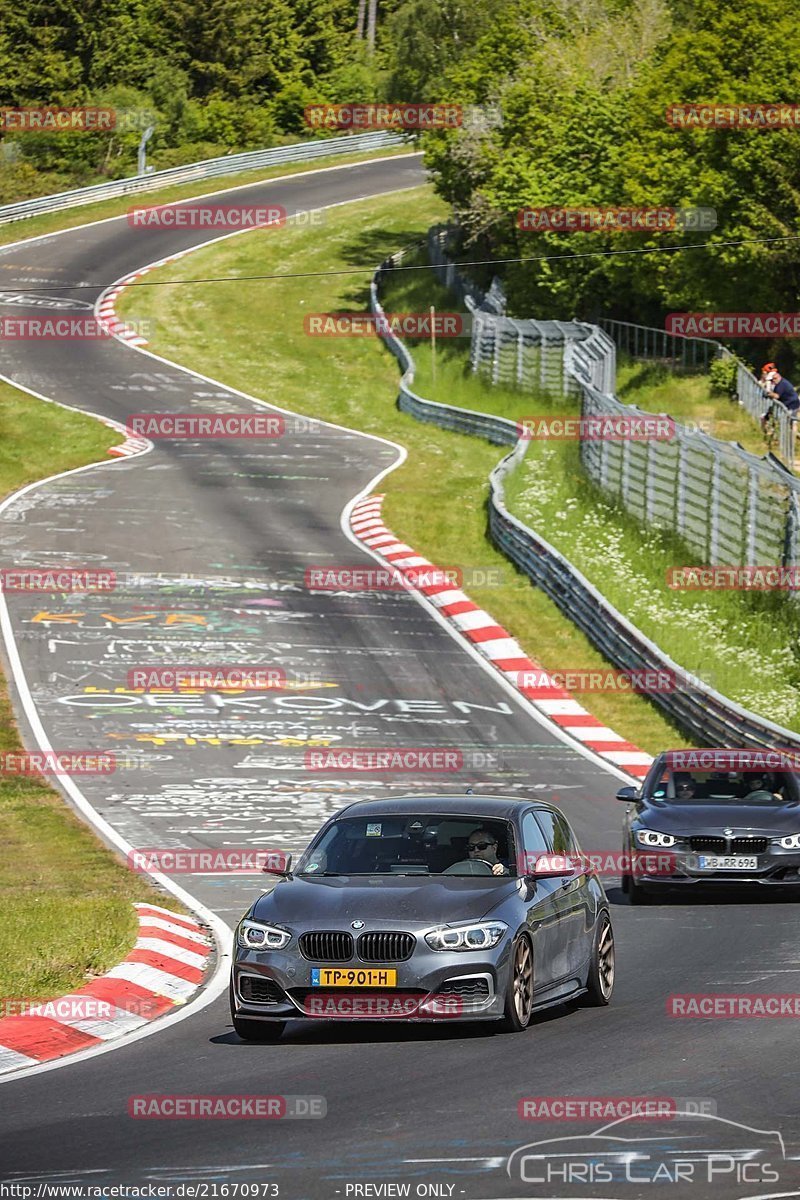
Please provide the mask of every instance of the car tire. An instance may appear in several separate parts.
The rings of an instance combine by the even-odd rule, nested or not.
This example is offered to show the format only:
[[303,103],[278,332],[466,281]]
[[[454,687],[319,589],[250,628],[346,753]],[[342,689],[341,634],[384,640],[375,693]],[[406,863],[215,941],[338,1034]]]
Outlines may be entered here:
[[602,910],[598,917],[593,938],[591,959],[587,978],[585,1002],[589,1006],[600,1007],[608,1005],[613,991],[615,975],[615,947],[613,929],[607,910]]
[[512,948],[503,1017],[498,1024],[499,1030],[505,1033],[519,1033],[528,1028],[533,1012],[533,988],[534,984],[533,965],[533,954],[530,939],[522,933],[515,940]]

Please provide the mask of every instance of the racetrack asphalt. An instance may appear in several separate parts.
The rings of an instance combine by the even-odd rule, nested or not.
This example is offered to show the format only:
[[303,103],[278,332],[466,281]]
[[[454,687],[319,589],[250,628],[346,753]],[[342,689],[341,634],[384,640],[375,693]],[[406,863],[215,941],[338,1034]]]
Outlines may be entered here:
[[[401,458],[387,441],[286,416],[287,434],[276,441],[158,441],[149,453],[63,477],[34,488],[0,513],[0,551],[7,566],[79,564],[117,571],[121,584],[108,595],[6,595],[13,633],[35,708],[54,748],[113,750],[132,762],[113,776],[80,779],[82,794],[115,831],[136,847],[300,849],[321,822],[351,797],[466,788],[545,797],[565,808],[586,850],[619,849],[619,776],[556,736],[409,593],[314,594],[303,586],[306,567],[372,563],[339,524],[343,508]],[[652,1196],[654,1184],[590,1182],[568,1190],[514,1181],[505,1174],[505,1155],[528,1141],[587,1132],[602,1122],[534,1124],[518,1119],[517,1103],[524,1096],[653,1096],[710,1099],[723,1119],[783,1134],[789,1161],[780,1164],[780,1182],[738,1180],[734,1172],[672,1185],[673,1196],[797,1194],[800,1124],[792,1061],[797,1028],[790,1019],[678,1020],[666,1014],[670,993],[790,993],[798,987],[800,923],[795,904],[762,895],[674,901],[632,910],[614,885],[608,887],[618,943],[617,990],[609,1009],[549,1009],[522,1036],[491,1036],[487,1028],[292,1023],[279,1046],[241,1044],[230,1027],[226,996],[168,1029],[96,1057],[0,1085],[0,1173],[16,1183],[277,1183],[282,1198],[355,1196],[355,1183],[441,1184],[443,1196]],[[263,413],[263,407],[226,388],[113,341],[0,342],[0,374],[37,394],[119,421],[141,411]],[[138,231],[122,218],[0,249],[0,314],[41,315],[43,294],[84,314],[107,285],[149,262],[209,240],[208,230]],[[279,203],[290,213],[416,186],[425,178],[418,155],[328,170],[236,190],[236,203]],[[314,739],[336,745],[446,747],[487,756],[454,777],[322,775],[305,769],[305,751]],[[302,1120],[132,1120],[127,1113],[131,1096],[156,1093],[323,1096],[327,1116]],[[127,688],[127,672],[134,666],[188,662],[278,665],[300,686],[273,694],[143,695]],[[180,884],[231,926],[263,885],[262,875],[177,874]],[[35,747],[29,719],[13,686],[27,745]],[[742,1148],[758,1138],[741,1132]]]

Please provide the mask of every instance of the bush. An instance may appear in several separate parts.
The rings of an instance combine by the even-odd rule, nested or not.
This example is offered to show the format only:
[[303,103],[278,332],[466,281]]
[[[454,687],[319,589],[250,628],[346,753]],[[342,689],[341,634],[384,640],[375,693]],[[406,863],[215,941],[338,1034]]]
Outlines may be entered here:
[[718,357],[711,362],[709,370],[710,388],[712,395],[726,395],[732,400],[737,399],[737,372],[740,361],[736,356],[729,357]]

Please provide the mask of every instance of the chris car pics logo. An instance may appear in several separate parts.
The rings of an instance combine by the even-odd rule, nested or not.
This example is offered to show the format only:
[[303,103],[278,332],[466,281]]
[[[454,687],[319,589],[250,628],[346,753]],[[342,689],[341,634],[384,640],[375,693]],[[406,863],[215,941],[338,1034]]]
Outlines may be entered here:
[[770,1192],[781,1180],[786,1158],[783,1137],[779,1131],[758,1129],[707,1112],[708,1103],[685,1104],[683,1110],[666,1113],[663,1123],[649,1117],[643,1126],[641,1115],[624,1116],[587,1134],[541,1139],[518,1148],[508,1157],[507,1174],[516,1185],[543,1185],[555,1190],[546,1194],[564,1197],[586,1195],[586,1187],[626,1185],[647,1191],[649,1185],[697,1185],[697,1197],[708,1195],[710,1189],[727,1200],[745,1200],[755,1188],[769,1187]]

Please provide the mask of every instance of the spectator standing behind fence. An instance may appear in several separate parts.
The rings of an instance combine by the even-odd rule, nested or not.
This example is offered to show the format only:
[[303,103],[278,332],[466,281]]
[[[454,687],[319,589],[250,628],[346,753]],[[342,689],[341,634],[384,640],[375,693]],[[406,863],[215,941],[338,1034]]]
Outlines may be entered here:
[[[760,384],[767,398],[774,402],[778,401],[796,420],[800,407],[800,397],[791,383],[780,375],[775,363],[766,363],[762,369]],[[762,417],[762,428],[766,425],[773,416],[774,404],[772,404]]]

